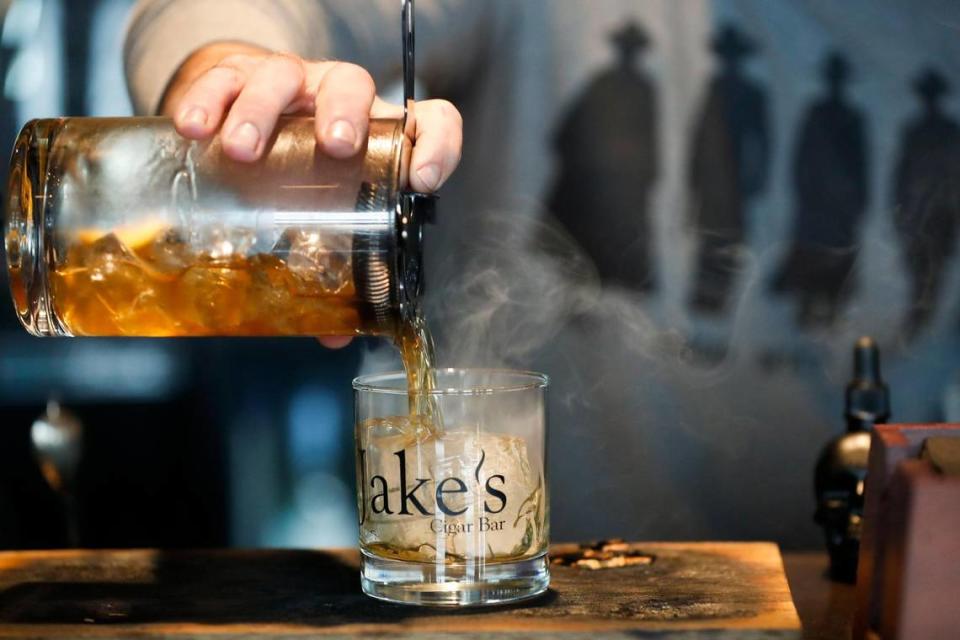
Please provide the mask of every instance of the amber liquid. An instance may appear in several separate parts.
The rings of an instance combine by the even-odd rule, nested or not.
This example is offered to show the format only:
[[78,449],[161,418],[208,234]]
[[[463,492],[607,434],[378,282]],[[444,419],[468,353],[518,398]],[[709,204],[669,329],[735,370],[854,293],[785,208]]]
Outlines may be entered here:
[[92,241],[74,243],[50,277],[53,305],[58,318],[72,335],[168,337],[185,336],[273,336],[282,335],[335,336],[377,332],[375,328],[363,326],[362,315],[356,296],[348,259],[343,260],[337,277],[321,277],[305,268],[294,268],[276,255],[261,253],[248,256],[227,250],[197,254],[171,231],[160,231],[155,235],[125,243],[115,234],[108,234]]
[[435,398],[432,393],[436,388],[435,359],[435,346],[424,317],[419,309],[414,309],[410,317],[402,322],[395,341],[400,353],[406,374],[409,394],[409,411],[411,416],[420,416],[436,432],[440,430],[442,425],[441,414]]

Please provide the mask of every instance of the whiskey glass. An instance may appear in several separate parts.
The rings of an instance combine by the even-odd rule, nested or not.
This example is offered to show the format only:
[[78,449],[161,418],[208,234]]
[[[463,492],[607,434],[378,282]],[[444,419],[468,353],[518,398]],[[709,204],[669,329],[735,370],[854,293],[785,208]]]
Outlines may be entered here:
[[[409,396],[405,373],[362,376],[354,380],[358,511],[363,591],[376,598],[399,603],[438,606],[494,605],[535,597],[549,587],[549,572],[546,556],[549,537],[549,512],[545,458],[547,376],[538,373],[487,369],[437,369],[428,402],[417,402]],[[427,414],[410,412],[414,406],[431,407]]]

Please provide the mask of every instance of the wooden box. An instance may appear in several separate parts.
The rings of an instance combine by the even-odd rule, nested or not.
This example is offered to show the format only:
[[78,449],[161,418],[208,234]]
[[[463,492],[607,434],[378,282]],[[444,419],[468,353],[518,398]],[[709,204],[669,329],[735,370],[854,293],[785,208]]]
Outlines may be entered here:
[[872,439],[866,489],[863,532],[859,560],[856,609],[853,639],[881,638],[885,640],[921,638],[925,640],[952,639],[960,637],[960,476],[945,473],[929,461],[919,459],[926,440],[939,437],[960,438],[960,425],[927,424],[923,425],[877,425]]

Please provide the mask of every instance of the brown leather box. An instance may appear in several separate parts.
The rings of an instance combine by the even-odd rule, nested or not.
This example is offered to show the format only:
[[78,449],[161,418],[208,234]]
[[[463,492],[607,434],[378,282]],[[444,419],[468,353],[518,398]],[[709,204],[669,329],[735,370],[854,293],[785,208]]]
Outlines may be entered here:
[[925,640],[960,638],[960,468],[960,425],[925,424],[921,425],[882,425],[876,427],[871,444],[857,587],[857,611],[854,623],[854,639],[879,638],[886,640],[919,638]]

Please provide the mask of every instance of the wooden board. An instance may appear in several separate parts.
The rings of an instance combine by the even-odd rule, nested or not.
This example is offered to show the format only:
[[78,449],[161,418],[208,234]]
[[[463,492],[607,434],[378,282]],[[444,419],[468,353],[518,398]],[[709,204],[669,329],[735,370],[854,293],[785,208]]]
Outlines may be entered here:
[[[319,551],[280,550],[171,552],[153,551],[73,551],[0,553],[0,637],[208,637],[223,638],[380,635],[425,637],[453,634],[466,638],[492,638],[508,633],[541,638],[655,637],[660,638],[800,638],[800,624],[790,596],[778,547],[765,543],[642,543],[630,547],[655,557],[650,565],[596,570],[552,566],[551,590],[538,600],[517,606],[453,611],[384,604],[364,596],[359,589],[357,552],[353,550]],[[560,544],[553,553],[568,553],[577,547]]]

